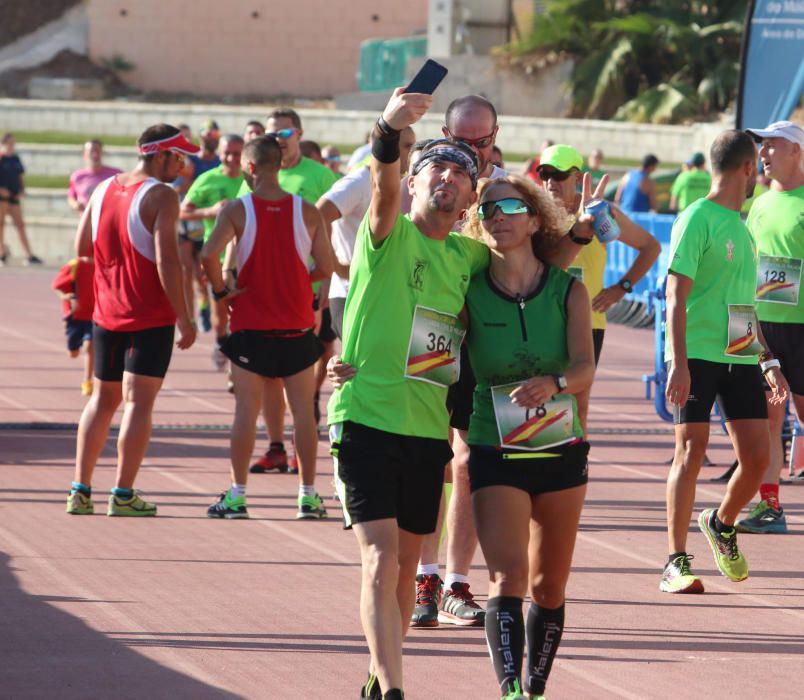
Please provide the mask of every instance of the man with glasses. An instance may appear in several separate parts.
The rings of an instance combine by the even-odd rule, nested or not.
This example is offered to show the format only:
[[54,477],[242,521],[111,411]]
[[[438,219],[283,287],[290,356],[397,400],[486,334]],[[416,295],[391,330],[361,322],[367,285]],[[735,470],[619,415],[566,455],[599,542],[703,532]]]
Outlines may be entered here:
[[[449,388],[447,404],[450,412],[451,445],[454,455],[451,461],[452,492],[444,516],[447,522],[445,580],[440,580],[438,554],[441,529],[440,522],[434,533],[425,537],[416,578],[416,602],[411,621],[413,627],[437,627],[439,623],[463,626],[484,626],[485,612],[475,601],[469,585],[469,569],[478,544],[471,507],[468,473],[469,449],[467,439],[475,381],[466,349],[462,347],[460,379]],[[498,126],[496,109],[490,101],[479,95],[467,95],[455,99],[447,107],[442,134],[472,148],[478,160],[479,178],[500,178],[507,173],[492,162]]]
[[182,166],[184,156],[198,153],[198,147],[187,141],[173,125],[159,124],[145,130],[138,140],[140,158],[136,169],[105,180],[95,190],[79,224],[76,241],[77,255],[94,258],[96,300],[94,312],[95,389],[79,421],[74,479],[67,502],[67,513],[81,515],[94,513],[91,492],[92,475],[107,438],[111,421],[121,401],[125,402],[117,444],[118,453],[116,483],[108,500],[108,516],[156,516],[156,505],[146,502],[132,489],[150,438],[153,406],[170,362],[176,326],[180,335],[176,346],[185,350],[195,342],[196,330],[185,298],[176,235],[179,204],[176,192],[166,184],[175,180]]
[[[564,238],[556,256],[551,262],[565,268],[584,282],[592,300],[592,321],[595,363],[599,362],[606,325],[606,311],[625,296],[632,288],[651,268],[661,251],[659,242],[643,228],[635,223],[620,210],[612,205],[611,212],[621,231],[619,240],[637,251],[637,256],[629,268],[616,284],[604,288],[604,274],[607,256],[606,246],[595,237],[579,236],[571,228]],[[583,157],[573,148],[562,143],[548,147],[542,154],[537,171],[542,185],[565,210],[571,216],[578,211],[581,197],[580,190],[582,180]],[[579,417],[585,430],[588,408],[589,390],[577,395]],[[602,197],[608,178],[604,175],[595,191],[595,197]]]

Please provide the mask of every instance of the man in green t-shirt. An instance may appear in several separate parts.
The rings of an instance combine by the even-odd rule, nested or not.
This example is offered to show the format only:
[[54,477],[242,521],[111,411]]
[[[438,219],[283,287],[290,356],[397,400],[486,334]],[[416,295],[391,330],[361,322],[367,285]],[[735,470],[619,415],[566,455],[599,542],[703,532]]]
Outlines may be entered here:
[[373,131],[372,196],[369,210],[357,234],[344,319],[343,357],[329,363],[336,388],[329,405],[328,417],[345,515],[352,524],[362,552],[361,618],[371,654],[371,675],[360,696],[402,700],[402,641],[414,607],[415,577],[423,536],[435,530],[445,466],[452,455],[448,440],[447,387],[458,379],[463,326],[458,318],[471,275],[488,265],[488,249],[482,244],[451,231],[462,212],[475,201],[478,166],[474,150],[454,139],[437,139],[426,146],[406,183],[412,196],[411,215],[400,215],[399,132],[419,120],[433,101],[430,95],[407,93],[397,88]]
[[709,193],[711,182],[711,175],[705,168],[705,157],[703,153],[695,152],[686,164],[689,169],[682,172],[676,177],[671,188],[670,211],[683,212],[690,204],[704,197]]
[[667,509],[669,556],[660,584],[661,591],[672,593],[703,593],[703,582],[690,571],[690,556],[686,550],[687,533],[695,498],[696,482],[709,440],[710,411],[716,398],[739,461],[718,509],[704,509],[697,521],[711,548],[719,571],[733,582],[748,578],[748,566],[737,546],[735,520],[753,495],[768,464],[770,446],[762,374],[772,389],[774,403],[785,401],[787,388],[776,361],[763,361],[758,367],[757,356],[768,351],[753,306],[756,281],[756,249],[739,213],[745,198],[752,190],[756,173],[756,147],[747,133],[733,130],[721,133],[714,141],[710,155],[714,175],[710,194],[685,210],[673,225],[667,286],[667,338],[664,357],[669,363],[666,397],[674,405],[675,453],[667,484]]
[[[804,417],[804,303],[800,290],[804,252],[804,129],[790,121],[773,123],[764,130],[752,129],[747,131],[761,144],[759,154],[766,173],[775,183],[774,188],[758,198],[751,209],[746,223],[757,245],[759,261],[756,283],[756,308],[759,321],[770,350],[780,363],[782,372],[789,385],[796,412],[800,420]],[[786,519],[779,498],[779,476],[784,458],[781,434],[786,412],[785,405],[768,400],[770,436],[770,461],[759,488],[760,499],[747,518],[738,521],[737,530],[755,533],[787,533]]]
[[[282,161],[278,176],[280,187],[285,191],[302,197],[305,201],[315,205],[321,196],[327,192],[337,179],[334,173],[327,167],[303,155],[300,144],[303,133],[301,118],[295,110],[288,108],[277,108],[269,114],[266,123],[266,134],[277,138],[282,154]],[[284,428],[285,406],[282,380],[266,380],[263,396],[263,411],[270,448],[250,466],[251,473],[288,470],[288,460],[284,444]],[[331,355],[335,335],[330,325],[319,330],[319,338],[325,346],[322,369]],[[239,192],[240,197],[250,192],[248,185],[244,181]],[[314,296],[318,296],[322,282],[315,282],[313,286]],[[290,471],[297,472],[298,468],[293,457]]]
[[[180,212],[180,219],[184,221],[201,221],[203,225],[203,240],[183,240],[181,245],[185,290],[191,308],[193,308],[193,297],[192,280],[200,271],[199,253],[204,242],[209,238],[217,215],[227,202],[236,198],[243,180],[240,163],[244,142],[240,135],[230,134],[219,139],[218,154],[221,161],[220,165],[203,173],[194,180],[183,201]],[[212,316],[212,324],[217,340],[213,353],[213,363],[221,371],[225,365],[225,359],[219,347],[227,335],[228,311],[224,304],[216,302],[211,304]],[[205,288],[201,295],[202,301],[209,305],[208,293]]]

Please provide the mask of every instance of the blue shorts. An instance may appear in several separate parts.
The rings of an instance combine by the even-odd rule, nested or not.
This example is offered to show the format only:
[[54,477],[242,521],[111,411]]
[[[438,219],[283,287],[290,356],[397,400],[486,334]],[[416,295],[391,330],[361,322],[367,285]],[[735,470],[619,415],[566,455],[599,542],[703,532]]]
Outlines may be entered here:
[[79,350],[84,342],[92,339],[92,321],[88,321],[76,320],[69,317],[65,320],[65,334],[67,338],[67,346],[69,351],[73,352]]

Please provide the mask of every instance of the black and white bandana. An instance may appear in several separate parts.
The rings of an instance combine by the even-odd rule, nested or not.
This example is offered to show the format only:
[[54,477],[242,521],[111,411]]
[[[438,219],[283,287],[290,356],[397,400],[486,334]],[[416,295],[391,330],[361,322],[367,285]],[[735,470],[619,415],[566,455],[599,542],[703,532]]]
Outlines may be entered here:
[[438,139],[430,143],[414,167],[411,174],[415,176],[430,162],[445,161],[455,163],[469,174],[473,187],[476,187],[478,179],[478,168],[476,156],[473,151],[451,139]]

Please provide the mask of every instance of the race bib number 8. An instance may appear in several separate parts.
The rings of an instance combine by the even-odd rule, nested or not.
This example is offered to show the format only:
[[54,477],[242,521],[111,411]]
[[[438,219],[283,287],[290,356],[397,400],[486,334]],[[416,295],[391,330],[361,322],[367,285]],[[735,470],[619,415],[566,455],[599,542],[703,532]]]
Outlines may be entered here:
[[411,379],[427,382],[446,387],[456,382],[460,373],[460,348],[466,331],[456,316],[417,305],[415,310],[408,350],[405,377]]
[[802,269],[802,259],[760,255],[757,271],[756,301],[797,305],[798,303]]
[[519,382],[490,387],[501,446],[513,449],[528,451],[540,450],[565,443],[575,439],[574,428],[574,402],[571,396],[558,396],[535,409],[526,409],[514,404],[510,396],[511,392],[524,382]]
[[738,357],[749,357],[758,355],[764,349],[758,338],[758,322],[753,305],[729,305],[728,310],[729,315],[728,336],[728,343],[724,352],[727,356]]

